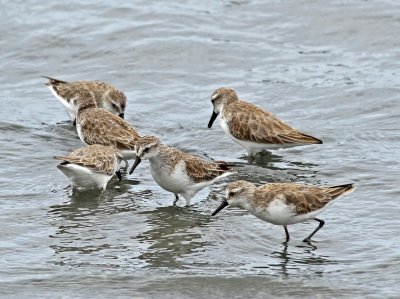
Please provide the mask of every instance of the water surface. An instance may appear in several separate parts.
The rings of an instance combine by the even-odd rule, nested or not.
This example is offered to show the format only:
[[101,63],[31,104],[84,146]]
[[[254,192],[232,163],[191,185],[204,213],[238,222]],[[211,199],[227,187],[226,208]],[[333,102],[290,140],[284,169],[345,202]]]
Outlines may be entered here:
[[[155,1],[76,1],[60,3],[49,1],[3,1],[0,13],[1,36],[0,115],[0,294],[8,298],[89,298],[131,297],[165,298],[370,297],[398,298],[400,273],[399,228],[399,117],[400,5],[395,1],[175,1],[171,3]],[[174,196],[164,191],[153,182],[146,162],[120,183],[113,178],[104,194],[89,192],[70,194],[67,180],[57,169],[53,156],[67,153],[82,145],[61,106],[45,87],[41,75],[50,75],[64,80],[95,79],[110,82],[125,92],[129,100],[125,117],[143,134],[157,134],[168,144],[189,152],[243,164],[240,173],[228,180],[245,179],[258,183],[290,181],[318,184],[356,183],[357,191],[339,200],[320,216],[327,224],[316,236],[311,246],[300,241],[315,228],[315,222],[290,226],[292,239],[287,247],[283,245],[284,228],[263,222],[242,210],[231,208],[214,217],[209,216],[222,199],[226,182],[220,182],[196,195],[190,208],[172,206]],[[244,150],[229,140],[217,123],[212,130],[206,128],[211,113],[210,94],[220,86],[234,87],[241,97],[266,108],[296,127],[323,140],[325,144],[280,150],[253,162],[246,160]]]

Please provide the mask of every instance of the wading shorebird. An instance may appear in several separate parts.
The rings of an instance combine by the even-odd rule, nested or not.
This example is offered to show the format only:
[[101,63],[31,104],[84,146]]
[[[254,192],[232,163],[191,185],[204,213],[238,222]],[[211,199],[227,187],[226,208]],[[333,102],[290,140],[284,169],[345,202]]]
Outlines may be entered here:
[[264,221],[277,225],[283,225],[286,233],[286,244],[290,238],[287,225],[298,223],[310,220],[318,221],[319,225],[303,242],[310,242],[312,238],[319,229],[322,228],[325,222],[315,217],[323,211],[338,198],[346,194],[353,192],[355,188],[350,184],[327,187],[310,186],[292,183],[270,183],[258,187],[250,182],[244,181],[237,181],[230,184],[226,189],[226,198],[222,203],[212,214],[212,217],[227,206],[238,206],[247,210],[252,214]]
[[45,84],[53,94],[61,103],[72,121],[75,123],[77,108],[74,104],[74,99],[79,99],[82,91],[87,91],[91,92],[96,102],[97,107],[106,109],[112,113],[124,118],[124,116],[126,105],[126,96],[119,90],[110,84],[102,81],[76,81],[68,82],[45,76],[41,76],[49,80]]
[[79,98],[74,100],[77,108],[76,129],[81,140],[87,145],[98,144],[106,146],[112,146],[121,151],[124,160],[127,165],[127,160],[136,158],[134,149],[135,143],[140,137],[140,136],[137,132],[128,122],[114,114],[102,108],[97,108],[96,103],[91,93],[86,91],[87,92],[82,92]]
[[75,150],[67,156],[57,156],[54,158],[64,161],[57,166],[64,175],[68,177],[73,187],[81,190],[94,189],[100,189],[104,191],[110,179],[116,174],[120,181],[121,179],[121,174],[119,168],[120,161],[122,157],[121,153],[115,148],[96,144],[80,148]]
[[150,164],[151,175],[158,185],[165,190],[175,194],[175,198],[174,205],[179,199],[179,193],[183,196],[186,201],[186,205],[190,205],[191,198],[202,189],[231,174],[231,167],[222,161],[209,162],[200,158],[181,151],[175,148],[162,144],[158,138],[153,136],[144,136],[137,141],[135,149],[137,155],[136,160],[129,173],[131,174],[142,160],[149,160]]
[[251,157],[259,152],[270,149],[311,144],[322,144],[321,140],[301,132],[280,120],[271,113],[248,102],[239,99],[236,93],[233,89],[223,87],[214,91],[211,97],[211,101],[213,105],[213,110],[212,115],[208,124],[208,128],[211,128],[213,123],[220,113],[220,124],[227,135],[237,143],[246,149]]

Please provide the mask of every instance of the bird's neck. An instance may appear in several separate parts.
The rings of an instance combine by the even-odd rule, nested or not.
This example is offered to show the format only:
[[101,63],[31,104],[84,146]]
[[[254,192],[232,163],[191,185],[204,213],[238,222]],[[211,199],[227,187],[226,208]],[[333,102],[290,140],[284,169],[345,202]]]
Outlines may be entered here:
[[169,165],[171,161],[170,157],[172,148],[168,147],[167,145],[161,144],[159,146],[159,153],[153,157],[149,158],[149,160],[153,168],[171,168],[171,165]]
[[242,203],[242,207],[250,211],[254,211],[256,207],[256,204],[253,199],[254,199],[254,194],[256,190],[256,189],[255,185],[254,188],[247,188],[245,196],[246,196],[246,200]]
[[98,106],[95,103],[91,102],[87,103],[83,103],[85,104],[79,106],[77,113],[79,114],[86,110],[90,108],[95,108]]

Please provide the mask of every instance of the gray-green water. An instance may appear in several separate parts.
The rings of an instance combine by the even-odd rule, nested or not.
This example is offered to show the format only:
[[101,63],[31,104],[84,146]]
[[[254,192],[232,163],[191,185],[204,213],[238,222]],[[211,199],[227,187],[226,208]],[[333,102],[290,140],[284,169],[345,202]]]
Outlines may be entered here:
[[[400,242],[399,131],[400,7],[397,1],[248,1],[1,1],[0,18],[0,89],[0,294],[6,298],[112,298],[176,298],[360,297],[398,298],[400,291]],[[292,239],[287,248],[283,247],[284,233],[282,228],[261,221],[241,210],[229,209],[214,217],[209,216],[222,199],[225,181],[197,194],[190,208],[172,207],[173,195],[162,190],[153,182],[146,162],[120,183],[113,178],[104,194],[85,193],[69,196],[66,178],[57,170],[54,155],[64,154],[82,145],[61,106],[44,86],[40,75],[51,75],[65,80],[96,79],[111,82],[125,92],[129,99],[126,117],[143,134],[157,134],[167,143],[188,151],[244,164],[240,174],[228,180],[243,178],[260,183],[272,181],[293,181],[320,184],[356,183],[357,191],[339,200],[320,216],[327,224],[316,236],[312,246],[302,244],[301,239],[315,228],[315,222],[291,226]],[[205,128],[211,113],[210,94],[219,86],[235,87],[240,96],[266,108],[298,128],[322,139],[325,144],[274,151],[271,156],[252,164],[245,159],[245,151],[231,141],[217,124],[212,130]]]

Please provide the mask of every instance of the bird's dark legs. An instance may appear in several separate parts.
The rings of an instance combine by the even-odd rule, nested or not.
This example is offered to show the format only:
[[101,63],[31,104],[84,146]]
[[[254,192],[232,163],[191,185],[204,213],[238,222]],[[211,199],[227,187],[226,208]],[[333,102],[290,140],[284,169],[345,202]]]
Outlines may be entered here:
[[128,161],[129,160],[123,159],[126,167],[128,169],[129,164]]
[[317,218],[312,219],[315,220],[319,222],[319,226],[306,238],[302,241],[308,243],[310,242],[312,237],[317,233],[317,231],[323,227],[325,223],[324,221]]
[[120,170],[116,171],[115,173],[120,181],[122,180],[122,178]]
[[286,239],[285,244],[290,240],[290,238],[288,230],[286,225],[284,225],[284,227],[286,235]]
[[175,199],[173,203],[174,207],[175,206],[177,202],[179,199],[179,198],[178,194],[175,194]]

